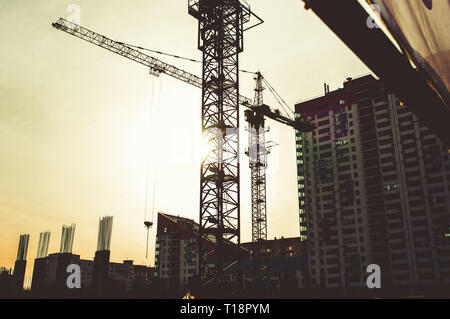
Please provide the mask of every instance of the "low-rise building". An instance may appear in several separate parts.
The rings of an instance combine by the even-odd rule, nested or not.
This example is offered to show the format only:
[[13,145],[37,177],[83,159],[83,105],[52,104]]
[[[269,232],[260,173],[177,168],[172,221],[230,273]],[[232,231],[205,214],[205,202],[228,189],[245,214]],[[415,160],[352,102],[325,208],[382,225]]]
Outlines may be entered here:
[[[241,274],[243,279],[250,287],[254,277],[256,260],[259,264],[264,264],[267,286],[279,287],[281,281],[289,279],[296,288],[303,287],[303,278],[307,271],[306,244],[302,243],[299,238],[283,238],[255,243],[242,243],[240,247],[231,243],[227,252],[224,265],[225,275],[224,280],[230,283],[237,281]],[[198,255],[199,225],[193,220],[163,213],[158,213],[158,226],[156,244],[156,254],[155,259],[156,275],[164,288],[182,292],[187,291],[198,274]],[[209,242],[211,254],[213,258],[214,250],[214,243]],[[256,259],[256,252],[259,247],[260,253]]]
[[12,285],[13,279],[13,274],[12,269],[8,269],[4,267],[0,267],[0,296],[5,296],[11,294]]
[[[81,260],[79,255],[57,253],[59,254],[52,254],[44,258],[36,259],[33,273],[32,284],[32,292],[36,293],[51,292],[67,289],[66,282],[68,275],[66,271],[68,265],[75,264],[80,266],[81,274],[81,290],[85,293],[89,293],[94,284],[95,262],[92,260]],[[139,265],[135,265],[129,260],[122,263],[116,263],[110,262],[108,266],[108,287],[111,293],[128,293],[137,289],[148,288],[154,277],[154,268]]]

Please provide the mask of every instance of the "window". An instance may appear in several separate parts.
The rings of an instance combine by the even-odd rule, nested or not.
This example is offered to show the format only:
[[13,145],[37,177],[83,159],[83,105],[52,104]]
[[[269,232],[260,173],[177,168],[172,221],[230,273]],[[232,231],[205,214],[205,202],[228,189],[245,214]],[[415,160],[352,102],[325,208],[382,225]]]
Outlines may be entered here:
[[413,118],[411,114],[410,116],[400,117],[399,117],[398,121],[400,122],[398,123],[413,121]]
[[319,119],[323,118],[328,117],[328,112],[324,112],[326,113],[319,114],[317,117],[317,119]]
[[352,244],[356,243],[356,239],[354,238],[344,238],[343,241],[344,244]]
[[376,116],[376,120],[377,120],[386,119],[384,118],[388,119],[390,118],[390,114],[388,113],[383,113],[385,114],[381,114]]
[[387,136],[392,136],[392,130],[390,129],[388,130],[382,131],[378,133],[379,138],[380,137]]
[[393,184],[385,185],[384,188],[385,191],[391,191],[399,189],[399,184],[397,183],[398,184]]
[[387,148],[385,149],[380,149],[380,154],[390,154],[394,153],[394,150],[391,148]]
[[336,146],[340,146],[349,144],[349,141],[348,140],[344,140],[342,141],[338,141],[336,142]]
[[389,109],[389,105],[387,104],[383,104],[383,105],[375,107],[375,111],[377,112]]
[[376,103],[380,103],[382,102],[387,103],[388,101],[387,96],[381,96],[374,99],[375,104]]
[[329,127],[321,130],[320,129],[318,133],[320,134],[318,135],[323,134],[329,132],[330,132],[330,128]]
[[385,122],[377,124],[377,128],[381,128],[390,126],[391,123],[388,121],[389,122]]
[[329,124],[330,124],[329,120],[325,120],[325,121],[318,122],[318,126],[323,126]]

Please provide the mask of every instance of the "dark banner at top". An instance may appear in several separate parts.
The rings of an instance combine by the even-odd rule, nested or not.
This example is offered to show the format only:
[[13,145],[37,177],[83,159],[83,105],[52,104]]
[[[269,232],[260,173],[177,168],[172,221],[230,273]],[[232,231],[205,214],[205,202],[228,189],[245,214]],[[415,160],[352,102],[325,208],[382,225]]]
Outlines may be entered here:
[[450,0],[410,0],[406,1],[392,0],[367,0],[370,4],[378,6],[376,8],[386,26],[405,51],[409,54],[416,65],[422,70],[426,72],[440,94],[449,106],[450,100],[450,38],[449,34],[450,26]]

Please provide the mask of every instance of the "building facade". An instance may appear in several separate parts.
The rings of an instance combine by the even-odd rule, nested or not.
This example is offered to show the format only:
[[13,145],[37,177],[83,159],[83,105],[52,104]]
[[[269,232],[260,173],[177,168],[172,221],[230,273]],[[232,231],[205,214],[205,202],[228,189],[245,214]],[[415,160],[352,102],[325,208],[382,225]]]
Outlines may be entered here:
[[164,288],[180,291],[186,290],[192,283],[198,272],[198,242],[199,238],[198,233],[199,229],[199,225],[190,219],[163,213],[158,213],[158,225],[156,241],[155,258],[156,277],[159,279]]
[[[241,262],[241,270],[247,286],[253,285],[271,288],[273,290],[280,289],[287,281],[293,289],[306,287],[306,278],[308,274],[307,251],[306,242],[302,242],[299,237],[293,238],[283,238],[256,242],[243,243],[241,246],[249,252],[249,258]],[[256,267],[259,267],[260,283],[255,282],[255,273]]]
[[[81,260],[79,255],[71,254],[59,254],[51,254],[47,257],[35,260],[31,289],[35,293],[51,293],[67,289],[66,282],[68,275],[66,271],[68,265],[75,264],[80,266],[81,274],[81,290],[85,293],[89,293],[93,287],[95,272],[95,262],[92,260]],[[143,266],[133,264],[133,261],[125,261],[122,263],[114,263],[110,262],[108,265],[108,276],[107,281],[103,283],[107,288],[106,293],[128,293],[136,290],[149,288],[154,278],[154,268]]]
[[13,275],[12,269],[8,269],[4,267],[0,267],[0,297],[3,297],[11,295],[12,291]]
[[154,280],[155,272],[155,268],[151,267],[147,267],[142,265],[134,265],[133,260],[127,260],[122,263],[109,263],[109,279],[115,284],[118,291],[132,292],[133,291],[139,291],[147,289],[150,287]]
[[306,256],[306,246],[304,242],[302,242],[300,238],[286,238],[283,237],[279,238],[275,238],[272,240],[267,240],[258,242],[254,242],[242,243],[241,246],[250,252],[250,259],[252,259],[258,249],[260,250],[259,255],[260,259],[282,258],[291,257],[302,257]]
[[448,235],[450,223],[450,170],[449,151],[428,128],[423,126],[415,115],[380,81],[369,75],[356,79],[347,79],[343,88],[331,92],[327,91],[325,95],[296,105],[296,116],[306,117],[317,126],[312,133],[296,133],[296,137],[301,240],[307,242],[309,269],[313,284],[317,287],[352,287],[365,286],[366,267],[371,264],[379,264],[382,272],[382,285],[387,286],[440,284],[450,283],[450,240]]
[[[242,243],[240,247],[228,242],[224,266],[224,282],[232,284],[238,282],[240,275],[246,288],[253,287],[255,282],[255,261],[260,266],[264,267],[264,277],[265,287],[279,288],[283,280],[292,284],[293,288],[302,288],[307,267],[306,246],[297,238],[281,238],[259,242]],[[185,293],[191,287],[198,275],[198,224],[189,219],[163,213],[158,213],[158,226],[156,243],[155,264],[157,277],[164,288]],[[208,241],[210,257],[214,256],[214,243]],[[211,261],[207,263],[212,267],[215,262]]]

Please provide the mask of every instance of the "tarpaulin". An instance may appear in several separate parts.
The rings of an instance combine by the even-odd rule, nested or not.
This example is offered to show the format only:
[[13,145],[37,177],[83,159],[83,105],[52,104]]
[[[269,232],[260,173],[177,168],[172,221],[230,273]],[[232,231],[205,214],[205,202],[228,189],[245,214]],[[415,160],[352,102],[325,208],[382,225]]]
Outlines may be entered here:
[[429,79],[445,101],[449,108],[450,101],[450,0],[367,0],[368,4],[378,5],[379,12],[383,21],[401,47],[406,51],[418,68],[426,73]]

